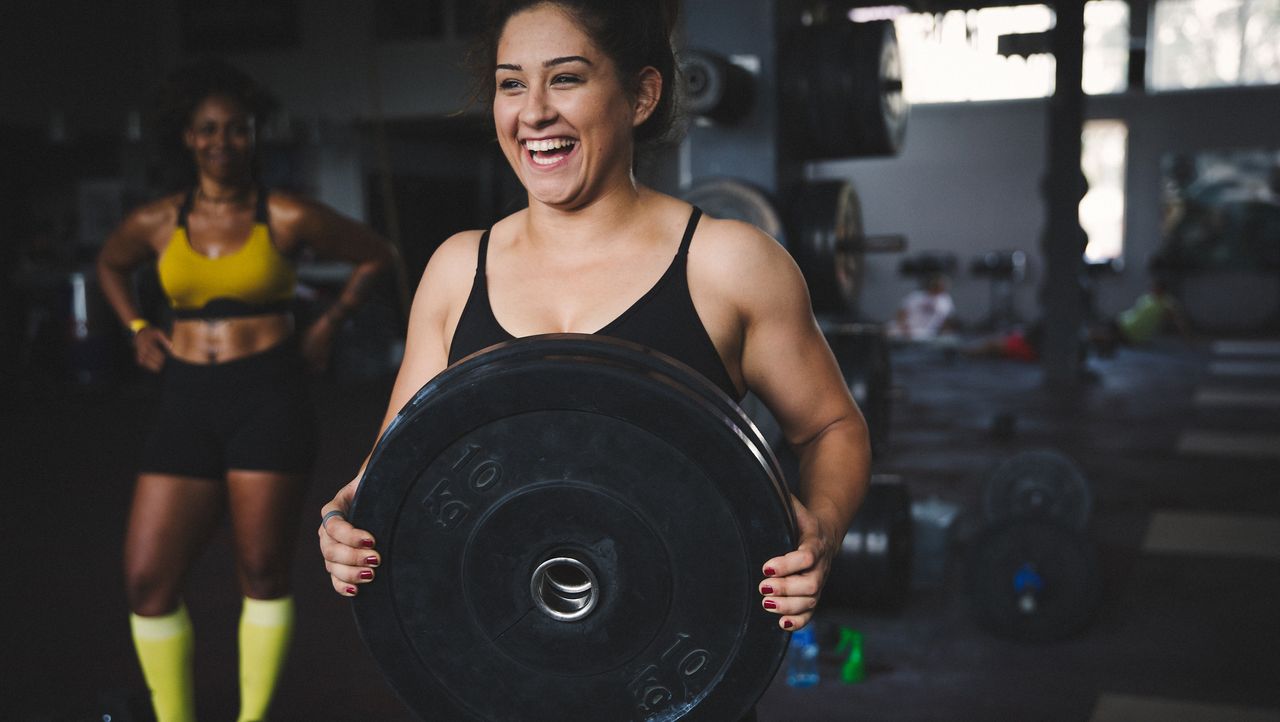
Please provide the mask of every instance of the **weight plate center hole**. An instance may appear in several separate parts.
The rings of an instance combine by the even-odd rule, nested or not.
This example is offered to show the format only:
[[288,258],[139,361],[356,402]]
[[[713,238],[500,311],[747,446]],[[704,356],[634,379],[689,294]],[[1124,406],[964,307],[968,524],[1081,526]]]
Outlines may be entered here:
[[535,606],[546,615],[558,621],[569,622],[584,618],[597,606],[600,585],[595,575],[587,565],[578,559],[567,556],[557,556],[542,562],[535,570],[530,581],[530,589]]
[[686,71],[686,81],[689,92],[696,95],[705,91],[708,85],[708,80],[706,76],[700,68],[691,68]]

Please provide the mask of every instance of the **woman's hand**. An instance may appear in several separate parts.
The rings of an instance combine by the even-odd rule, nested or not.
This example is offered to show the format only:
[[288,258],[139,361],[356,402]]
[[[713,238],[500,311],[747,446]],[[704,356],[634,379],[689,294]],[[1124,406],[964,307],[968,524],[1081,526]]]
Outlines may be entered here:
[[381,563],[380,556],[373,550],[374,542],[372,535],[351,525],[345,517],[351,505],[361,477],[357,477],[342,488],[329,503],[322,508],[322,523],[318,530],[320,549],[334,589],[341,595],[351,597],[357,595],[358,585],[371,581],[375,575],[374,569]]
[[307,329],[301,341],[301,352],[309,369],[318,374],[323,373],[327,368],[334,339],[339,324],[327,313],[322,315]]
[[133,339],[136,360],[139,365],[148,370],[154,372],[160,371],[163,366],[168,355],[172,354],[172,344],[168,336],[160,329],[148,326],[141,329],[134,334]]
[[824,528],[818,516],[809,511],[799,500],[791,496],[799,533],[799,541],[796,551],[766,561],[763,568],[765,578],[759,586],[763,608],[780,616],[779,623],[783,628],[794,631],[807,625],[811,619],[827,577],[833,557],[838,552],[841,540],[833,530]]

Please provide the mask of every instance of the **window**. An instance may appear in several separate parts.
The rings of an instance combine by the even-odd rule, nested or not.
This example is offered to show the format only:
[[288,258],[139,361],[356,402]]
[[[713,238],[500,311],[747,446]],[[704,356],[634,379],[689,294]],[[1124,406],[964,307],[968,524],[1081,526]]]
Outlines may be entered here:
[[[904,93],[912,103],[934,103],[1047,97],[1053,93],[1055,65],[1052,55],[1046,51],[1020,55],[999,55],[998,48],[1000,35],[1046,33],[1054,26],[1054,13],[1047,5],[1023,5],[948,12],[940,14],[905,13],[894,19],[904,63]],[[1085,5],[1085,40],[1082,88],[1093,94],[1120,92],[1127,86],[1129,5],[1122,0],[1092,0]]]
[[1127,138],[1127,126],[1123,121],[1107,119],[1085,121],[1082,137],[1082,169],[1089,187],[1079,206],[1080,224],[1089,237],[1085,253],[1086,260],[1092,262],[1115,259],[1122,256],[1125,202],[1124,187]]
[[1280,84],[1280,0],[1156,0],[1152,19],[1150,85],[1153,90],[1172,90],[1239,85]]
[[1082,88],[1088,94],[1095,95],[1124,92],[1127,87],[1130,48],[1129,5],[1122,0],[1103,0],[1086,3],[1084,11],[1085,25]]

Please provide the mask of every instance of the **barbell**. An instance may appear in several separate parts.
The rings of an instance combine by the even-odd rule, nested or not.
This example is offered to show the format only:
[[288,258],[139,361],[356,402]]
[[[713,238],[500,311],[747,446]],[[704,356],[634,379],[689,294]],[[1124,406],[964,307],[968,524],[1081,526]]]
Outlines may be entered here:
[[842,180],[807,181],[796,185],[783,194],[783,211],[779,212],[769,194],[752,184],[731,178],[712,177],[698,180],[680,195],[714,217],[740,220],[756,226],[786,247],[796,261],[806,280],[814,310],[818,314],[846,319],[858,318],[867,254],[901,252],[907,247],[906,237],[899,234],[868,235],[864,230],[861,203],[852,183]]
[[1048,642],[1067,638],[1082,631],[1094,616],[1101,599],[1102,577],[1093,545],[1086,534],[1092,506],[1092,492],[1083,473],[1071,458],[1051,448],[1025,450],[1001,462],[984,482],[980,491],[982,516],[986,526],[978,533],[968,554],[966,580],[971,612],[979,625],[997,635],[1025,642]]

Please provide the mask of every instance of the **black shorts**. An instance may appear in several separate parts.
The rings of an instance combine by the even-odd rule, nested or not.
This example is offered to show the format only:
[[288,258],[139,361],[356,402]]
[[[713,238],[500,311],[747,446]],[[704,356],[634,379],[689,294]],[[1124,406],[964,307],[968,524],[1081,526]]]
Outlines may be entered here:
[[204,365],[188,363],[169,356],[162,372],[162,400],[151,432],[145,443],[139,471],[222,480],[229,469],[304,474],[311,470],[316,448],[314,414],[301,359],[293,342],[286,342],[263,352],[228,362]]

